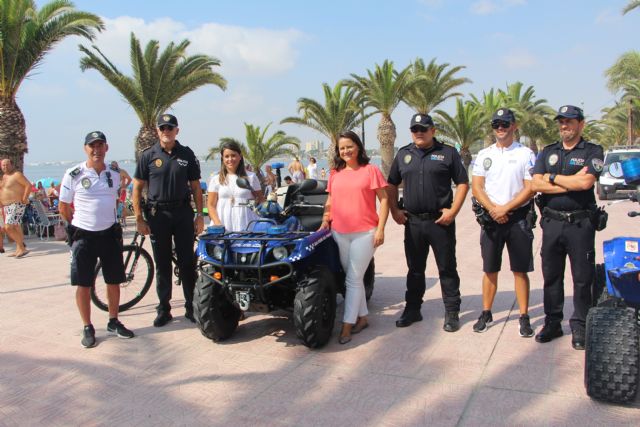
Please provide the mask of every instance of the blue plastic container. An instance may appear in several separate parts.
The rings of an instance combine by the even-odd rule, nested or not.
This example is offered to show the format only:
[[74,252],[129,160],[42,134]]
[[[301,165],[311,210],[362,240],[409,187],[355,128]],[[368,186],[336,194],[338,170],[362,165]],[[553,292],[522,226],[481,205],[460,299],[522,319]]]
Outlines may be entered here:
[[625,181],[628,185],[640,185],[640,158],[631,158],[622,162],[622,168]]

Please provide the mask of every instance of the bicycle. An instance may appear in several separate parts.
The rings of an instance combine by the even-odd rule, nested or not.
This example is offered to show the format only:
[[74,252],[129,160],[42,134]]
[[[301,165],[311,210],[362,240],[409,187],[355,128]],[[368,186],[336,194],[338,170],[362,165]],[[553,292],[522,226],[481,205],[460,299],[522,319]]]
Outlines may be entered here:
[[[154,278],[155,270],[154,262],[152,256],[143,247],[146,237],[136,231],[130,244],[123,246],[123,259],[125,270],[126,281],[120,285],[120,299],[119,312],[125,311],[133,307],[146,295],[150,288]],[[106,292],[106,284],[101,274],[102,268],[101,261],[98,261],[95,271],[95,280],[90,292],[92,302],[100,309],[104,311],[108,311],[107,297]],[[175,250],[175,246],[172,246],[172,253],[173,273],[177,279],[174,284],[181,286],[180,274]]]

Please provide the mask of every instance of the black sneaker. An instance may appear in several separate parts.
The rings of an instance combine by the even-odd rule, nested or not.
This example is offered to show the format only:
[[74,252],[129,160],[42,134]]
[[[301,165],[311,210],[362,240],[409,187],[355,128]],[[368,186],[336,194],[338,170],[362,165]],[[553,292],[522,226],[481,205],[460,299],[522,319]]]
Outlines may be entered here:
[[554,321],[545,321],[545,324],[541,331],[535,336],[535,340],[540,343],[545,343],[550,341],[563,335],[562,328],[560,322]]
[[185,318],[191,322],[194,323],[196,323],[196,321],[192,310],[187,310],[185,313]]
[[490,310],[483,310],[477,322],[473,326],[473,331],[478,333],[482,333],[487,331],[489,326],[491,325],[493,321],[492,314]]
[[126,328],[119,320],[115,319],[114,320],[110,320],[107,326],[107,331],[112,334],[116,334],[120,338],[124,338],[126,339],[134,337],[134,333]]
[[443,327],[444,331],[449,332],[454,332],[458,331],[460,327],[459,324],[459,312],[455,311],[447,311],[445,315],[444,323]]
[[576,350],[585,350],[585,334],[584,330],[580,329],[576,329],[572,331],[572,347]]
[[96,346],[95,331],[94,326],[90,324],[90,325],[85,326],[83,330],[83,337],[81,341],[82,346],[85,348],[90,348]]
[[534,331],[531,326],[530,323],[530,319],[528,315],[529,314],[525,314],[520,316],[519,321],[519,335],[522,337],[530,337],[534,336]]
[[157,313],[157,315],[153,323],[154,327],[161,327],[165,325],[173,319],[173,318],[170,312],[166,312],[162,311]]

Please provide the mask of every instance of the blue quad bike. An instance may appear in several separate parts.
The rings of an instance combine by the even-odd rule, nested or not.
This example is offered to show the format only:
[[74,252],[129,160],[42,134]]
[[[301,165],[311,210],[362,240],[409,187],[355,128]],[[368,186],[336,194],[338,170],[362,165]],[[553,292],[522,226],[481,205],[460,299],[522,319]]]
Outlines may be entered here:
[[[596,305],[589,310],[586,323],[585,373],[584,380],[587,394],[594,399],[618,403],[628,403],[635,399],[639,383],[639,366],[640,344],[639,338],[640,306],[640,237],[617,237],[603,243],[604,263],[597,265],[593,289],[593,300]],[[632,159],[623,163],[612,163],[607,171],[615,177],[624,177],[627,185],[640,186],[640,159]],[[638,201],[638,191],[630,195],[631,200]],[[629,212],[629,216],[637,216],[639,212]]]
[[[338,248],[329,230],[319,230],[326,199],[326,181],[306,180],[288,187],[282,211],[249,224],[245,232],[225,232],[223,227],[209,227],[206,234],[199,238],[197,252],[199,276],[196,285],[194,299],[194,314],[198,327],[204,336],[217,342],[230,338],[237,329],[242,312],[258,312],[267,313],[280,310],[292,312],[295,331],[300,340],[309,348],[319,348],[327,343],[333,330],[336,311],[336,294],[345,292],[345,274],[340,264]],[[367,301],[371,296],[374,286],[374,262],[372,258],[364,278]],[[247,189],[249,184],[243,179],[238,179],[238,185]]]

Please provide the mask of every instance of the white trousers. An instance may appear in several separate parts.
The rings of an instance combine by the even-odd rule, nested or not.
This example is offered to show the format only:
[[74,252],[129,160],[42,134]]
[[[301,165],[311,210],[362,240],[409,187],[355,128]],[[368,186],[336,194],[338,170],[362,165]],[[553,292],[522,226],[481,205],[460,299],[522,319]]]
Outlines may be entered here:
[[341,264],[346,274],[345,286],[346,286],[345,304],[343,322],[346,323],[355,324],[358,317],[362,317],[368,314],[363,278],[375,250],[373,243],[374,243],[375,228],[368,231],[352,233],[340,233],[332,230],[332,235],[338,246]]

